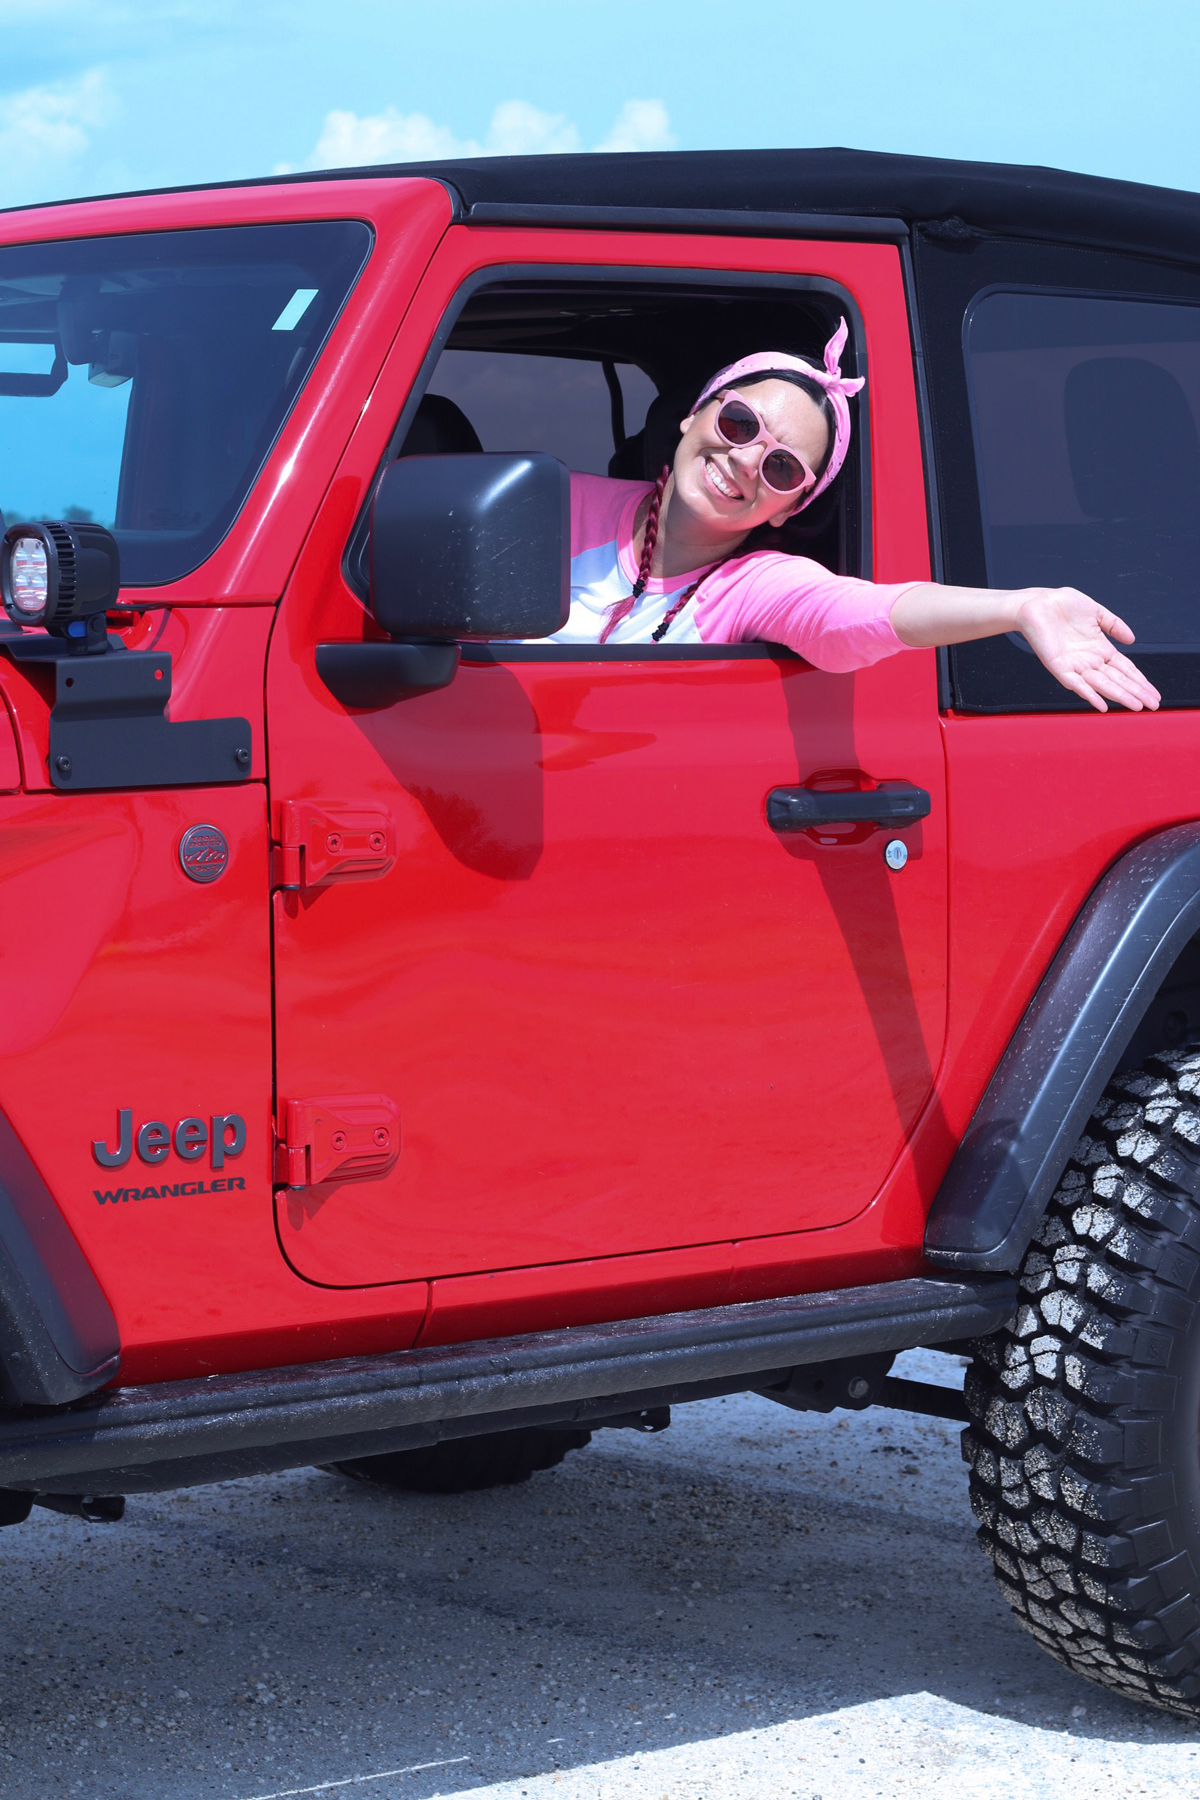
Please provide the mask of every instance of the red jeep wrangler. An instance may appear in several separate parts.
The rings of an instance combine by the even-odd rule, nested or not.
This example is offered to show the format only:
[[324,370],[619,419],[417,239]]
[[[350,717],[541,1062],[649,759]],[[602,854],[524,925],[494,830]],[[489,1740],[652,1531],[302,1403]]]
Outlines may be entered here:
[[[355,171],[23,209],[0,219],[0,501],[7,512],[0,647],[0,897],[7,1004],[0,1027],[0,1509],[14,1523],[36,1502],[105,1517],[123,1495],[318,1462],[387,1483],[444,1490],[522,1479],[605,1426],[660,1427],[672,1403],[754,1389],[796,1409],[887,1404],[961,1417],[981,1540],[1023,1625],[1080,1674],[1177,1711],[1200,1712],[1200,472],[1200,199],[1056,173],[820,151],[510,159]],[[804,531],[806,553],[852,575],[1081,588],[1131,620],[1160,714],[1090,713],[1015,638],[897,656],[853,675],[823,674],[775,645],[547,646],[562,616],[563,468],[652,476],[700,379],[738,355],[777,344],[818,351],[841,315],[852,332],[844,368],[868,377],[846,475]],[[897,1351],[972,1348],[960,1396],[888,1377]]]

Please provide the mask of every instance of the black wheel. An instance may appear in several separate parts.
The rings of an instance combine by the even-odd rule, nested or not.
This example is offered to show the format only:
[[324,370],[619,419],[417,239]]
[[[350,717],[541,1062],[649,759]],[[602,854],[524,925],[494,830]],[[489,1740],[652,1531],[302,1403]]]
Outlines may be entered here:
[[587,1429],[546,1430],[534,1427],[516,1430],[443,1441],[433,1446],[340,1462],[330,1467],[352,1478],[412,1492],[453,1494],[527,1482],[533,1473],[558,1466],[571,1450],[587,1446],[592,1435]]
[[1021,1623],[1057,1658],[1082,1676],[1176,1713],[1200,1713],[1200,1048],[1163,1053],[1112,1083],[1093,1115],[1022,1267],[1022,1304],[1013,1327],[980,1342],[965,1385],[970,1424],[962,1439],[981,1542]]

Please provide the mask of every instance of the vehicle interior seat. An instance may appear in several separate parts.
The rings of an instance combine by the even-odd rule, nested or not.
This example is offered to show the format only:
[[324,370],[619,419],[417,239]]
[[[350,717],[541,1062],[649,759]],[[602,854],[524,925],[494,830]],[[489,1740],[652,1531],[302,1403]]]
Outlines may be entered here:
[[1176,377],[1161,365],[1139,357],[1107,356],[1076,363],[1067,376],[1064,394],[1064,417],[1073,483],[1080,508],[1090,518],[1108,521],[1174,519],[1192,514],[1200,501],[1200,439],[1185,392]]
[[610,477],[633,480],[657,480],[663,465],[672,461],[679,438],[679,422],[687,416],[694,396],[690,391],[685,398],[670,392],[658,394],[649,406],[643,428],[625,439],[609,459],[608,472]]
[[480,453],[483,446],[473,426],[457,404],[445,396],[428,393],[423,396],[397,456]]

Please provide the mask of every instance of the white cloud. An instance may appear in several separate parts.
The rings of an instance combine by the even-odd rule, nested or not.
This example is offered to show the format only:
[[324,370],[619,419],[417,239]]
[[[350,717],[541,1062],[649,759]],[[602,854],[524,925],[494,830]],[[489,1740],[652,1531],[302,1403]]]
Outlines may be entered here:
[[[484,143],[461,137],[421,112],[403,114],[390,107],[377,114],[360,116],[351,111],[334,110],[326,115],[318,142],[306,164],[312,168],[333,168],[391,162],[431,160],[476,156],[578,152],[581,147],[579,130],[565,114],[549,114],[523,100],[509,100],[495,107]],[[594,148],[600,150],[637,151],[670,149],[675,142],[665,104],[659,100],[633,100],[626,102],[605,139]]]
[[627,100],[608,135],[595,149],[601,151],[632,152],[661,151],[673,149],[677,140],[671,130],[667,109],[662,100]]
[[319,139],[308,161],[312,168],[332,168],[397,161],[426,160],[482,154],[481,147],[469,140],[460,140],[448,129],[420,113],[402,114],[390,107],[375,115],[360,116],[350,111],[335,110],[327,113]]
[[548,114],[524,101],[514,100],[502,103],[494,110],[484,154],[532,154],[576,151],[580,148],[577,128],[562,114]]
[[108,122],[115,107],[105,70],[96,67],[72,82],[34,87],[0,96],[0,168],[5,189],[24,191],[29,183],[55,174],[89,148],[91,130]]

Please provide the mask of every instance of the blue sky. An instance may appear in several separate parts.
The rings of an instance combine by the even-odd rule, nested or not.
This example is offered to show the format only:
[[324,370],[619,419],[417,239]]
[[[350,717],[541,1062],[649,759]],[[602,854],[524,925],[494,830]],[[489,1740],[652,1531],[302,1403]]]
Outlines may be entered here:
[[1186,188],[1200,189],[1200,7],[1195,0],[845,0],[837,4],[733,5],[723,0],[290,0],[0,0],[0,206],[124,188],[218,180],[323,165],[492,150],[840,145],[968,158],[1041,163]]

